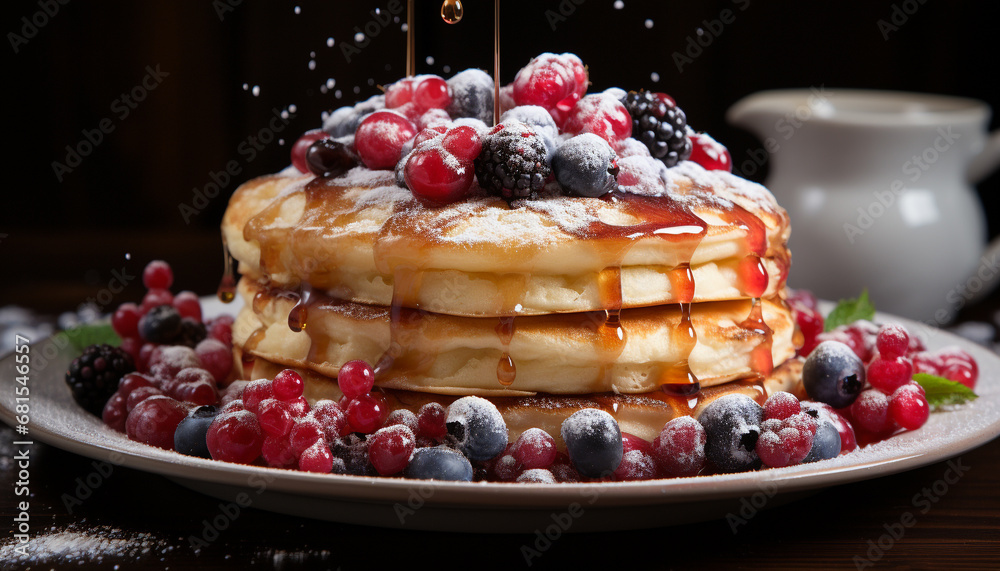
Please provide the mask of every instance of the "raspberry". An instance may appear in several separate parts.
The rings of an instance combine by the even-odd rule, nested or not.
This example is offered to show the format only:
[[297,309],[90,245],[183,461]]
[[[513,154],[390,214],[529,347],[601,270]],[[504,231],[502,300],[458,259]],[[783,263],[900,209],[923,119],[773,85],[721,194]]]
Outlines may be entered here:
[[542,189],[552,170],[547,161],[547,152],[544,144],[539,135],[530,127],[516,120],[511,120],[497,125],[483,139],[481,152],[475,160],[475,173],[480,185],[488,192],[503,197],[509,201],[518,198],[525,198]]
[[921,391],[919,385],[908,383],[895,390],[889,399],[889,413],[893,422],[903,428],[909,430],[915,430],[921,427],[929,417],[929,406],[925,396]]
[[260,456],[264,438],[264,434],[254,414],[247,410],[242,410],[234,412],[221,412],[210,425],[206,437],[208,448],[213,459],[222,461],[246,464],[252,463]]
[[782,391],[772,393],[764,403],[764,418],[767,420],[771,419],[784,420],[803,411],[798,399],[790,393]]
[[74,400],[83,408],[95,416],[102,416],[105,405],[118,389],[119,381],[127,374],[136,370],[131,355],[122,350],[105,344],[88,346],[81,355],[72,361],[65,375],[65,381],[70,388]]
[[576,135],[584,133],[592,133],[607,141],[612,147],[616,147],[624,140],[631,136],[633,128],[632,118],[623,103],[608,95],[602,94],[592,94],[585,97],[578,102],[569,116],[563,127],[564,132]]
[[732,172],[732,159],[728,150],[706,133],[697,133],[689,137],[692,143],[692,150],[689,160],[697,163],[707,170],[719,170]]
[[171,287],[174,278],[172,270],[169,264],[162,260],[155,260],[150,262],[144,269],[143,274],[143,283],[146,288],[150,290],[159,289],[166,290]]
[[200,322],[202,321],[202,310],[198,296],[194,292],[188,291],[182,291],[173,298],[173,306],[183,318],[190,318]]
[[893,422],[888,412],[889,406],[889,399],[884,393],[876,389],[869,389],[862,392],[850,407],[850,412],[853,422],[856,427],[871,433],[880,434],[890,431],[893,427]]
[[442,438],[447,434],[446,419],[447,413],[445,408],[441,404],[432,402],[424,405],[418,410],[418,436],[429,438],[437,440]]
[[543,430],[538,428],[530,428],[521,433],[509,451],[519,465],[524,469],[545,468],[551,465],[555,460],[557,453],[555,441],[553,437]]
[[141,316],[138,306],[133,303],[122,303],[116,310],[112,316],[111,323],[114,330],[122,339],[139,337],[138,328],[139,320]]
[[310,169],[306,159],[306,155],[309,148],[317,141],[331,137],[323,129],[315,129],[306,132],[295,142],[291,149],[291,158],[292,164],[300,173],[309,173]]
[[886,358],[890,358],[906,356],[910,342],[906,329],[899,325],[892,324],[881,327],[877,335],[876,342],[876,346],[880,355]]
[[348,362],[341,366],[337,378],[338,386],[345,397],[352,399],[367,394],[372,390],[374,383],[374,372],[371,366],[363,360],[355,360]]
[[700,472],[706,463],[705,447],[707,435],[702,425],[692,417],[682,416],[673,419],[667,423],[652,444],[653,456],[662,474],[668,477],[695,476]]
[[364,394],[351,401],[346,410],[347,419],[352,431],[366,434],[370,434],[382,426],[386,413],[384,404],[380,400],[375,398],[368,394]]
[[378,430],[369,438],[368,451],[370,462],[381,475],[386,476],[397,474],[406,468],[415,449],[415,436],[409,427],[401,425],[394,425]]
[[324,473],[330,473],[333,467],[333,456],[329,448],[324,441],[319,440],[303,451],[299,459],[298,464],[299,470],[307,472]]
[[638,92],[630,92],[622,102],[632,119],[632,135],[648,147],[652,156],[662,161],[670,168],[690,156],[692,151],[692,142],[687,136],[687,125],[685,113],[667,97],[659,97],[658,94],[642,90]]
[[415,125],[403,116],[391,111],[377,111],[364,119],[358,127],[355,137],[355,148],[363,163],[370,169],[391,169],[397,164],[404,143],[415,136],[417,131]]
[[755,451],[765,465],[772,467],[784,467],[801,463],[810,451],[817,428],[817,420],[807,413],[798,413],[790,416],[783,420],[773,419],[765,420],[761,425],[761,433],[756,444]]
[[912,361],[905,357],[886,357],[878,356],[867,367],[867,380],[874,387],[889,395],[898,388],[911,380],[913,369]]
[[169,397],[159,395],[149,397],[141,402],[129,412],[126,422],[126,433],[131,440],[147,444],[168,450],[174,450],[174,433],[179,423],[187,416],[188,410],[183,404]]

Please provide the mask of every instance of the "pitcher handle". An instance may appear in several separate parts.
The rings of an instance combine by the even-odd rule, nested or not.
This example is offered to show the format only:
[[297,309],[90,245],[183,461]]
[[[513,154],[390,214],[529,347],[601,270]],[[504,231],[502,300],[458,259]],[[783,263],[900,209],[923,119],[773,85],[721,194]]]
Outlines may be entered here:
[[974,158],[967,169],[967,177],[969,182],[974,185],[978,183],[992,173],[995,168],[1000,165],[1000,129],[992,133],[987,140],[980,154]]

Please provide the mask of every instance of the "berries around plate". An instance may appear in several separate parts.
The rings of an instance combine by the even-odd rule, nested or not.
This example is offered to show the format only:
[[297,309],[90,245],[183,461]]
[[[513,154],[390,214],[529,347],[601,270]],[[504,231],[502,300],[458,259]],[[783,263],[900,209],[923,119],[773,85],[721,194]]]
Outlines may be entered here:
[[811,399],[826,403],[835,408],[842,408],[850,405],[859,395],[866,382],[866,372],[863,362],[851,348],[837,341],[823,341],[811,352],[804,363],[802,374],[803,386]]
[[493,403],[481,397],[467,396],[454,401],[448,408],[446,423],[448,433],[456,440],[456,448],[471,460],[487,460],[501,454],[508,442],[508,431],[502,415]]
[[422,448],[415,450],[405,473],[406,477],[416,479],[429,479],[449,481],[473,481],[473,468],[466,456],[452,449],[441,446],[436,447]]
[[755,469],[760,466],[761,461],[755,450],[761,431],[760,425],[763,419],[763,408],[754,400],[744,394],[729,394],[712,401],[702,411],[698,419],[707,434],[707,440],[705,450],[706,457],[720,472],[740,472]]
[[585,477],[598,478],[610,476],[619,466],[624,454],[624,448],[621,431],[615,419],[608,413],[602,410],[591,408],[585,408],[572,414],[561,424],[561,435],[565,443],[569,457],[574,467]]

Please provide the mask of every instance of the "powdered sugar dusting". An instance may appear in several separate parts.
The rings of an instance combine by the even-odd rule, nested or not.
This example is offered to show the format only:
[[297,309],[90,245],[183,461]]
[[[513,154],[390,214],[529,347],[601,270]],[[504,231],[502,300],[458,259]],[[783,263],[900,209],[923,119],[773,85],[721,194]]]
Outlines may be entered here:
[[93,528],[85,533],[69,528],[33,536],[27,546],[26,555],[18,549],[19,543],[12,538],[0,546],[0,559],[5,565],[14,564],[28,565],[46,563],[67,565],[71,564],[100,563],[106,560],[128,560],[134,562],[155,554],[162,554],[174,549],[165,540],[148,533],[131,534],[116,528],[105,526]]

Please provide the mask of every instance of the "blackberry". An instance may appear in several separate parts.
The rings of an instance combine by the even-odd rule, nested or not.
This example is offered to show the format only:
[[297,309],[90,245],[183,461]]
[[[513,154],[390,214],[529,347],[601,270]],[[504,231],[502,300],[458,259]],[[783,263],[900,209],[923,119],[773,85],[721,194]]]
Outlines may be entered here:
[[107,401],[117,392],[119,381],[123,376],[136,370],[132,357],[122,349],[103,344],[88,346],[81,355],[72,361],[64,377],[71,390],[74,399],[82,408],[100,418]]
[[193,348],[207,337],[207,330],[204,324],[192,318],[182,318],[181,323],[180,332],[170,342],[177,345],[182,345]]
[[689,158],[692,151],[692,143],[687,136],[686,114],[667,97],[661,97],[655,93],[643,90],[638,92],[630,92],[621,100],[632,118],[632,137],[637,139],[648,147],[653,157],[661,160],[669,167],[675,166],[680,161]]
[[475,170],[480,186],[488,192],[502,197],[509,201],[519,198],[525,198],[542,189],[551,174],[551,168],[547,161],[546,147],[541,137],[529,126],[517,120],[511,120],[498,125],[482,140],[482,150],[475,160]]

